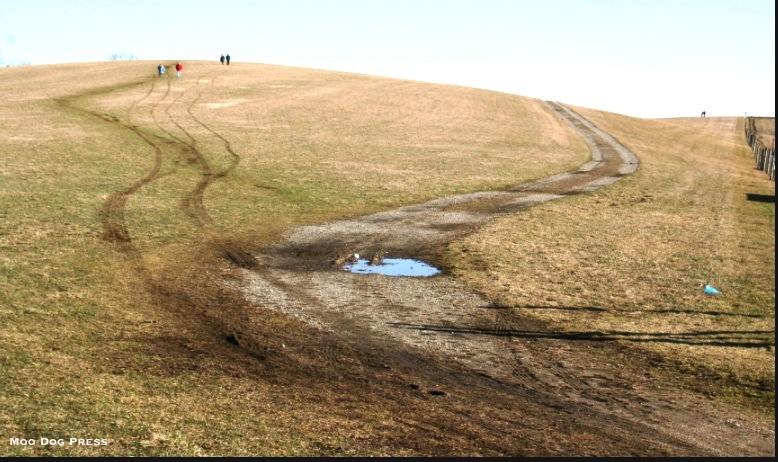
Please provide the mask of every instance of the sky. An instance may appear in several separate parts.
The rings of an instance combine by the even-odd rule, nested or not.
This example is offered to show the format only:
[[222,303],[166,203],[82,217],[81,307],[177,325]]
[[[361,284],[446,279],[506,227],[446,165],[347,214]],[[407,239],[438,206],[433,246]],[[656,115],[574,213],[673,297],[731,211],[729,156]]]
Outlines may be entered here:
[[106,61],[113,55],[131,56],[139,60],[215,60],[229,52],[234,63],[251,62],[331,70],[481,88],[646,118],[706,116],[775,116],[775,0],[0,0],[0,64],[7,66]]

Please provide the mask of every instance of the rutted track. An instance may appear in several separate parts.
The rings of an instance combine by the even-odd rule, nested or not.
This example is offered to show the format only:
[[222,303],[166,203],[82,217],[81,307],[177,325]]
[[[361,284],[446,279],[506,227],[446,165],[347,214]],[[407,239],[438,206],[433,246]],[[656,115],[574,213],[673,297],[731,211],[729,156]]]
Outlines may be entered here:
[[111,125],[129,130],[152,149],[153,155],[153,165],[145,175],[127,187],[112,193],[103,204],[98,214],[103,228],[103,239],[109,242],[120,244],[126,252],[136,252],[127,225],[125,217],[125,211],[128,199],[143,187],[166,175],[160,172],[164,154],[160,145],[138,127],[132,123],[132,112],[135,107],[150,97],[154,89],[154,85],[150,86],[149,91],[138,100],[133,102],[127,112],[128,122],[122,122],[115,116],[79,106],[81,99],[98,94],[121,90],[142,84],[142,81],[117,88],[94,90],[58,99],[59,103],[70,110],[74,110],[86,115],[100,119]]
[[[228,140],[198,119],[191,110],[199,100],[204,90],[200,90],[194,98],[186,105],[186,112],[187,118],[206,130],[213,136],[219,139],[222,143],[226,152],[231,156],[232,161],[227,168],[216,171],[206,155],[198,147],[198,139],[171,112],[171,108],[176,105],[189,92],[183,91],[163,110],[168,119],[185,138],[174,135],[172,131],[165,129],[158,118],[154,118],[156,125],[180,145],[185,147],[192,155],[195,163],[199,166],[201,178],[196,184],[180,201],[180,205],[184,212],[188,216],[200,227],[213,226],[213,220],[206,208],[203,200],[204,194],[208,187],[216,180],[227,176],[240,163],[240,157],[232,148]],[[213,81],[210,74],[197,80],[196,86],[200,86],[202,82],[210,80],[213,85]],[[167,88],[163,101],[171,91],[171,79],[167,78]],[[153,113],[156,108],[151,108]]]
[[[551,103],[547,106],[582,134],[592,150],[592,159],[578,170],[496,192],[483,192],[449,197],[355,219],[289,230],[285,241],[256,256],[258,267],[244,272],[244,282],[239,289],[258,307],[275,309],[305,321],[325,335],[351,348],[370,353],[371,359],[401,377],[417,376],[419,381],[437,384],[429,392],[446,398],[449,406],[470,409],[468,424],[483,444],[502,454],[699,455],[769,454],[774,435],[744,425],[732,426],[705,403],[688,396],[665,395],[652,390],[649,382],[603,363],[586,351],[594,345],[592,337],[560,334],[547,329],[544,325],[518,317],[512,311],[495,306],[445,275],[428,278],[399,278],[350,274],[339,269],[344,257],[355,251],[368,258],[379,252],[387,256],[434,259],[446,244],[496,217],[568,195],[585,193],[612,183],[637,170],[638,160],[628,149],[565,106]],[[532,445],[536,437],[543,439],[543,450]],[[306,348],[301,345],[284,345],[292,350]],[[438,415],[434,425],[445,425]],[[261,313],[254,314],[260,323]]]
[[[214,181],[225,177],[236,168],[240,161],[240,157],[233,149],[229,141],[195,116],[192,110],[201,97],[204,90],[200,90],[187,107],[186,112],[189,118],[222,142],[224,150],[231,156],[231,163],[225,168],[216,172],[196,146],[197,140],[183,127],[176,122],[177,127],[186,134],[191,141],[187,143],[198,158],[202,167],[202,178],[195,187],[181,202],[182,206],[190,217],[200,222],[201,226],[213,225],[213,220],[204,206],[203,197],[206,190]],[[197,85],[201,84],[202,79],[198,79]]]
[[[179,157],[181,152],[189,153],[193,162],[199,167],[201,178],[179,201],[182,210],[200,228],[212,225],[213,221],[208,213],[203,201],[204,193],[214,181],[225,177],[236,168],[240,161],[240,157],[233,149],[228,140],[198,119],[191,110],[201,98],[202,90],[187,104],[184,114],[192,121],[220,140],[232,160],[226,168],[216,171],[206,155],[197,147],[198,139],[182,124],[180,119],[174,116],[171,110],[190,91],[182,90],[172,102],[165,104],[171,93],[171,79],[168,75],[165,82],[165,90],[162,97],[153,102],[148,111],[155,127],[162,135],[156,134],[134,123],[133,119],[136,109],[154,95],[159,81],[155,80],[150,84],[148,92],[131,104],[126,113],[126,121],[121,120],[115,116],[82,107],[78,102],[83,98],[97,93],[93,91],[60,99],[66,106],[131,132],[152,149],[153,165],[145,175],[127,187],[112,193],[104,203],[99,213],[104,239],[110,242],[121,243],[127,251],[134,251],[131,234],[126,223],[125,214],[128,200],[142,188],[167,176],[176,174],[176,169],[162,173],[163,159]],[[165,120],[174,127],[169,127],[158,115],[159,110],[164,108]],[[142,82],[119,88],[108,89],[103,91],[115,91],[141,84]],[[211,76],[206,76],[196,81],[198,86]],[[173,133],[177,130],[183,136]]]

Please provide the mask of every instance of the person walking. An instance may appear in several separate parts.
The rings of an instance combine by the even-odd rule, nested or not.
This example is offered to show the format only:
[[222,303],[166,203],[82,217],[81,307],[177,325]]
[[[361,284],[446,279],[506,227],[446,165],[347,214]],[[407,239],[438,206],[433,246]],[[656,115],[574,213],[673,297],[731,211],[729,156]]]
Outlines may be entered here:
[[180,62],[176,64],[177,77],[180,78],[182,74],[182,72],[183,66]]
[[225,56],[223,55],[221,55],[220,60],[221,64],[224,65],[225,61]]
[[160,77],[160,78],[164,75],[165,71],[165,67],[161,64],[160,64],[157,69],[158,71],[158,77]]
[[227,65],[231,64],[230,63],[231,58],[229,54],[227,54],[225,58],[226,60]]

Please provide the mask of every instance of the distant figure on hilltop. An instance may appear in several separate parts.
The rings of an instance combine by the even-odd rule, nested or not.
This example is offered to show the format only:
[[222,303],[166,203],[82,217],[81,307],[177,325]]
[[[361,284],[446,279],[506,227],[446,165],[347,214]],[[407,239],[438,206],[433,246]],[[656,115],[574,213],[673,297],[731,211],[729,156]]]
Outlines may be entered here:
[[701,117],[705,118],[703,117],[706,117],[706,112],[704,111],[702,111],[701,116]]
[[220,61],[223,66],[225,62],[225,58],[226,59],[224,55],[221,55],[220,60]]
[[182,72],[183,66],[180,62],[176,64],[177,77],[180,78],[182,74]]
[[164,65],[160,64],[157,69],[158,71],[158,77],[160,77],[161,78],[164,74],[165,73],[165,69]]
[[230,63],[231,58],[229,54],[228,53],[225,57],[227,65],[231,64]]

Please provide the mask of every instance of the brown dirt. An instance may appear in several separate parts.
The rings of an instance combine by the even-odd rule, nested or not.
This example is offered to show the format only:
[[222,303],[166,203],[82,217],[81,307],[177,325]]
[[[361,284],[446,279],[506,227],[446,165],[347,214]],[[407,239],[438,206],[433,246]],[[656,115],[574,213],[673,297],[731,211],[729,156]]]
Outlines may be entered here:
[[[300,368],[282,379],[312,385],[320,380],[337,389],[333,396],[351,396],[366,401],[363,409],[395,416],[392,424],[375,431],[369,442],[387,447],[389,454],[411,452],[432,455],[701,455],[725,456],[774,454],[774,430],[681,389],[662,389],[646,371],[618,366],[606,360],[620,350],[607,336],[590,333],[556,332],[543,324],[517,316],[511,309],[495,306],[445,274],[427,278],[413,278],[350,274],[339,267],[344,258],[355,251],[368,258],[379,252],[388,257],[420,258],[435,263],[446,244],[495,217],[568,195],[582,193],[610,184],[637,169],[637,158],[620,144],[563,105],[549,104],[550,108],[577,129],[592,148],[593,160],[575,171],[498,192],[453,196],[356,219],[291,229],[284,242],[250,257],[233,251],[226,257],[243,268],[241,278],[224,283],[243,294],[254,307],[243,312],[248,330],[265,322],[268,308],[306,323],[309,327],[271,340],[264,331],[260,356],[270,362],[282,356]],[[253,336],[247,331],[226,339],[237,345]],[[355,419],[362,412],[349,413],[348,406],[340,410]],[[635,356],[636,364],[652,358]],[[335,386],[328,379],[339,377]]]

